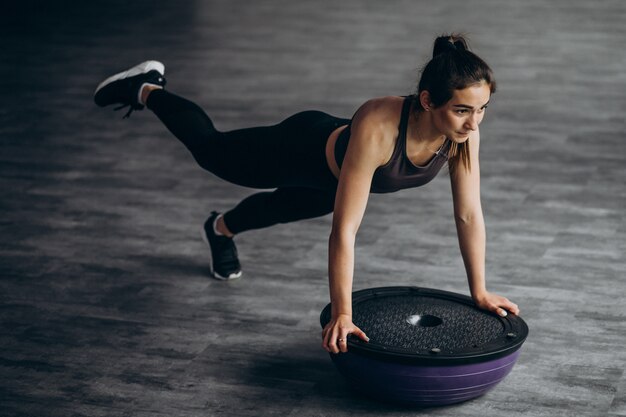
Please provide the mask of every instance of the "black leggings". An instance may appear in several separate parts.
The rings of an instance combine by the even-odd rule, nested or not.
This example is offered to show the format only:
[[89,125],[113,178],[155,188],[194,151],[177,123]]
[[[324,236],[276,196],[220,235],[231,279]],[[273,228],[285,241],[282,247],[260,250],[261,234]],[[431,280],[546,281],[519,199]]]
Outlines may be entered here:
[[273,191],[256,193],[243,200],[233,209],[224,214],[224,221],[231,232],[236,233],[325,215],[333,211],[337,181],[326,163],[325,150],[327,138],[334,129],[349,122],[349,120],[335,117],[319,111],[306,111],[295,114],[277,125],[242,129],[226,132],[218,132],[210,119],[202,109],[194,103],[164,90],[155,90],[150,93],[146,104],[175,136],[186,146],[200,166],[226,181],[239,185],[254,188],[277,188]]

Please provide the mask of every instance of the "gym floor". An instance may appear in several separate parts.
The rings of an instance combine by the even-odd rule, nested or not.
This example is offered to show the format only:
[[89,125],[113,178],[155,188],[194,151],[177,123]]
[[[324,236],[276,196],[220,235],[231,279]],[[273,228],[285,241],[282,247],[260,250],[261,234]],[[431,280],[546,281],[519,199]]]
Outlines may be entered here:
[[[4,416],[484,416],[626,416],[626,256],[626,122],[626,3],[620,0],[489,1],[286,1],[240,2],[231,0],[50,2],[27,0],[4,6],[0,19],[0,236],[0,414]],[[149,58],[164,61],[170,90],[198,102],[223,130],[277,122],[298,110],[317,109],[348,118],[369,97],[412,94],[420,68],[429,58],[435,35],[453,30],[468,33],[473,49],[493,67],[499,86],[481,128],[482,195],[488,235],[487,278],[489,288],[517,302],[531,331],[516,366],[506,380],[483,397],[452,407],[422,410],[386,405],[352,394],[321,347],[319,313],[328,301],[327,245],[331,216],[243,234],[236,239],[245,273],[241,280],[225,283],[208,278],[208,254],[200,235],[200,227],[211,210],[226,210],[254,191],[228,184],[197,167],[191,157],[148,110],[122,120],[123,113],[95,107],[91,98],[96,85],[106,76]],[[358,238],[354,289],[393,285],[413,285],[468,293],[453,221],[449,181],[444,171],[428,186],[387,195],[372,195]]]

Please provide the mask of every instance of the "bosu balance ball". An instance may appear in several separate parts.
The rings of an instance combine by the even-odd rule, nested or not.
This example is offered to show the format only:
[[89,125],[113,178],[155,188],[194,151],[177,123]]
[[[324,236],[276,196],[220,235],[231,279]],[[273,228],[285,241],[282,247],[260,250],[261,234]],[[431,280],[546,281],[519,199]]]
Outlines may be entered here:
[[[369,343],[350,335],[347,341],[348,353],[330,354],[333,362],[352,388],[381,400],[423,406],[439,406],[461,402],[480,396],[503,380],[513,367],[528,333],[528,327],[520,317],[510,314],[506,318],[477,308],[470,297],[446,291],[415,287],[381,287],[353,292],[353,322],[370,337]],[[323,328],[331,319],[331,307],[329,303],[321,313],[320,321]]]

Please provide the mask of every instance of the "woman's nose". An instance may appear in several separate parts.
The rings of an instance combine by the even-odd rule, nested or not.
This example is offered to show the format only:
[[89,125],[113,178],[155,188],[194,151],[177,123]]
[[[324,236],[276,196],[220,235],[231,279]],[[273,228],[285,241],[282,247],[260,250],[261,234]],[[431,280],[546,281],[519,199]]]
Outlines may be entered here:
[[479,120],[478,115],[474,114],[470,116],[466,123],[466,128],[471,130],[473,131],[477,130],[479,122]]

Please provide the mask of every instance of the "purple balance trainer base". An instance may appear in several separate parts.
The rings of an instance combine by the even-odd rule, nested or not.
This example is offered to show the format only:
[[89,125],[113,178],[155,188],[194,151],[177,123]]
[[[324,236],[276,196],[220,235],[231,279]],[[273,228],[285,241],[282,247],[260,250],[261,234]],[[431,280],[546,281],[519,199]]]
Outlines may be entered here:
[[441,406],[465,401],[482,395],[495,386],[509,374],[520,352],[517,351],[508,356],[483,363],[451,366],[430,366],[412,365],[384,362],[350,352],[331,356],[340,373],[347,379],[352,388],[381,400],[423,406]]
[[[331,354],[333,362],[352,388],[380,400],[422,406],[439,406],[461,402],[480,396],[503,380],[513,367],[528,333],[528,328],[522,319],[513,315],[503,318],[477,308],[469,297],[449,292],[413,287],[386,287],[360,291],[353,293],[353,320],[370,338],[369,344],[349,336],[347,353]],[[330,304],[321,314],[322,328],[330,319]]]

